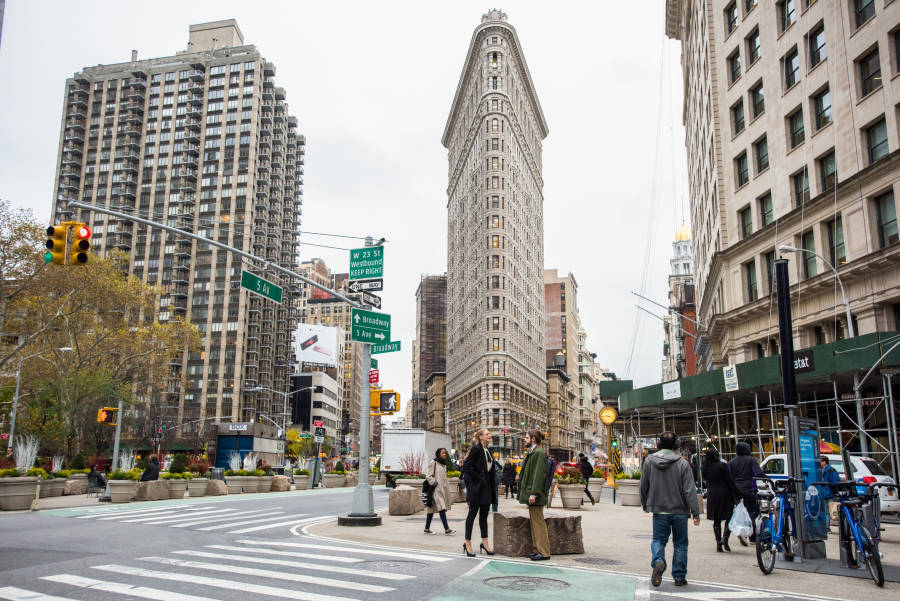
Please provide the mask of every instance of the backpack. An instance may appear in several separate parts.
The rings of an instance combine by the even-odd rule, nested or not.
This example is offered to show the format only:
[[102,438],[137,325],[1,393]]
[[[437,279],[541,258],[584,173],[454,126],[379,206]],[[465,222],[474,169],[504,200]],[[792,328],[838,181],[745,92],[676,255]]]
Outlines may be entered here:
[[552,457],[548,455],[546,459],[547,475],[546,483],[545,488],[545,495],[549,501],[549,499],[551,490],[557,466],[557,461]]

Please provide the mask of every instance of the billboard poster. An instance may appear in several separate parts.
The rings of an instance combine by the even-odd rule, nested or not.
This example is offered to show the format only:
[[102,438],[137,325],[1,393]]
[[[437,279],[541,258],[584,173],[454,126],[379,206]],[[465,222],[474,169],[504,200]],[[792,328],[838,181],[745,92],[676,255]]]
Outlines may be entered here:
[[296,353],[298,361],[335,367],[339,364],[337,360],[338,344],[337,328],[314,324],[305,324],[301,323],[298,327],[296,342]]

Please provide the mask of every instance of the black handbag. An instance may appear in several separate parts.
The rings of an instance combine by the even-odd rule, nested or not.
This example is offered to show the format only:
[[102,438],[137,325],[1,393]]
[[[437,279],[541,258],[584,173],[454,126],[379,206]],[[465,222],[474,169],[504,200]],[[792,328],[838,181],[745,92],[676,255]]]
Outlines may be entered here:
[[[428,483],[427,479],[425,479],[422,486],[421,499],[423,503],[426,507],[432,507],[434,504],[434,492],[437,486],[437,482],[433,485]],[[433,473],[433,475],[436,481],[436,473]],[[436,466],[435,469],[436,472]]]

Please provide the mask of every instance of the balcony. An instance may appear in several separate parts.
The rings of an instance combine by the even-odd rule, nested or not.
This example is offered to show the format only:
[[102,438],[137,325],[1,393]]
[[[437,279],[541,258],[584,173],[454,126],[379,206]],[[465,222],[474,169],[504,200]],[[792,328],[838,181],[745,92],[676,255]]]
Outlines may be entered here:
[[200,82],[204,81],[206,75],[204,71],[202,65],[197,64],[199,65],[195,65],[195,69],[189,73],[189,77],[192,81],[196,82]]
[[275,99],[279,101],[284,101],[286,96],[285,91],[283,87],[279,87],[275,88]]
[[274,64],[271,62],[264,62],[263,68],[264,76],[269,77],[274,77],[276,70]]
[[86,107],[87,105],[86,100],[78,96],[70,95],[68,101],[68,105],[72,107],[78,106],[82,106]]
[[189,89],[190,93],[191,92],[188,96],[188,102],[192,105],[203,105],[203,100],[202,87],[196,85],[192,85]]

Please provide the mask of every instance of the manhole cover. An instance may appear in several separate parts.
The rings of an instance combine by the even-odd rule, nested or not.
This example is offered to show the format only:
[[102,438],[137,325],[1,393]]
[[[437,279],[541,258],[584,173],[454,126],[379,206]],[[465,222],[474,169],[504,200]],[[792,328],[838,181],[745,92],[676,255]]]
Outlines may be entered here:
[[594,557],[587,557],[583,558],[576,558],[575,561],[581,563],[593,565],[603,566],[607,566],[624,565],[624,562],[619,560],[606,558]]
[[377,571],[402,570],[407,570],[418,569],[428,567],[428,564],[422,562],[399,560],[379,560],[375,561],[365,561],[355,565]]
[[515,576],[506,576],[486,579],[484,583],[497,588],[516,591],[537,591],[560,590],[570,587],[569,583],[561,580],[537,577]]
[[638,534],[636,535],[632,535],[632,538],[641,539],[652,539],[653,535],[642,534]]

